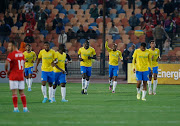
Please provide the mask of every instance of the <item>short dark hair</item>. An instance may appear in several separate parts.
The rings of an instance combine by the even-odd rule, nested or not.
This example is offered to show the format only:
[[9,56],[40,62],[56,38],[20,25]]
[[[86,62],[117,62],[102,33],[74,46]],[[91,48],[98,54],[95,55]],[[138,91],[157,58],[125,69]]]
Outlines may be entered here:
[[13,40],[8,43],[12,43],[12,46],[13,44],[16,48],[18,44],[16,41]]
[[61,50],[65,48],[65,44],[60,44],[59,46],[59,50]]
[[51,44],[47,41],[45,41],[44,44],[46,44],[50,45]]
[[146,43],[142,42],[144,43],[141,43],[142,48],[143,47],[146,47]]
[[155,40],[150,40],[150,42],[148,43],[155,42]]
[[32,46],[28,43],[27,42],[26,47],[29,46],[31,47]]

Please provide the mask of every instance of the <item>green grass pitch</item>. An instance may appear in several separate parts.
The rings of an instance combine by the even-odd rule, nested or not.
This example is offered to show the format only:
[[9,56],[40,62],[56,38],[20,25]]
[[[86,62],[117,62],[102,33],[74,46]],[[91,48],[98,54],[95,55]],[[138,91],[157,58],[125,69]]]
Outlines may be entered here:
[[81,95],[81,84],[67,84],[67,97],[65,98],[70,101],[67,103],[61,103],[60,87],[59,86],[56,92],[56,103],[42,103],[43,97],[41,91],[41,84],[34,83],[31,92],[27,92],[27,88],[25,89],[25,93],[27,97],[27,103],[30,113],[23,113],[21,101],[19,96],[18,102],[20,113],[13,113],[13,107],[11,95],[8,84],[0,84],[0,126],[37,126],[35,125],[44,126],[56,126],[54,125],[63,126],[121,126],[162,126],[180,126],[180,85],[158,85],[157,92],[156,96],[151,95],[147,95],[146,102],[136,99],[136,85],[131,85],[125,84],[117,85],[116,92],[117,93],[113,94],[108,89],[109,84],[90,84],[88,91],[88,95]]

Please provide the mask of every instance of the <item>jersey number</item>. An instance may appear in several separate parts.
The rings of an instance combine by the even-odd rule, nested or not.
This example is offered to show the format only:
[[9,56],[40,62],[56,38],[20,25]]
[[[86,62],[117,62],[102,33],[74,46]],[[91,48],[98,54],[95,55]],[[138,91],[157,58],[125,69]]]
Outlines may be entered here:
[[24,66],[24,61],[22,60],[18,60],[18,64],[19,70],[23,70]]

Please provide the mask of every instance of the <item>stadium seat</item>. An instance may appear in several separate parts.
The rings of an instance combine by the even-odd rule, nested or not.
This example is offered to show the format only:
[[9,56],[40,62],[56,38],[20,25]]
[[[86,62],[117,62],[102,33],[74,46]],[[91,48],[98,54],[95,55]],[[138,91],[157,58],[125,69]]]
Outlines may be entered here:
[[113,40],[114,41],[118,39],[120,39],[120,35],[114,35],[112,36]]
[[79,29],[79,27],[75,26],[72,28],[75,33],[77,33],[77,32]]
[[47,6],[49,10],[53,10],[54,9],[54,5],[50,4]]
[[58,4],[58,1],[57,0],[53,0],[52,2],[52,6],[53,4],[55,8]]
[[126,34],[132,29],[131,26],[126,26],[128,27],[125,27]]
[[11,29],[12,33],[18,33],[18,27],[17,26],[13,26]]
[[101,18],[97,18],[96,21],[97,25],[98,24],[101,22],[103,22],[103,19]]
[[73,9],[76,11],[78,11],[80,7],[77,3],[76,5],[73,5]]
[[90,13],[90,9],[88,9],[85,11],[85,15],[90,14],[89,11]]
[[90,26],[96,26],[97,27],[98,26],[96,22],[92,23],[91,22]]
[[116,18],[116,14],[110,14],[111,21],[112,20],[115,18]]
[[86,22],[86,18],[80,18],[79,21],[82,25],[83,24]]
[[121,5],[117,4],[116,6],[116,10],[118,11],[123,7]]
[[59,13],[59,17],[62,19],[64,19],[65,15],[64,13]]
[[63,6],[59,4],[54,8],[57,9],[59,10],[59,12],[62,10]]
[[43,4],[45,5],[49,5],[50,3],[50,1],[44,1]]
[[117,12],[117,10],[115,9],[111,9],[110,12],[110,14],[116,14]]
[[117,44],[122,43],[121,39],[116,39],[115,42]]
[[70,9],[68,12],[68,14],[75,14],[75,10],[74,9]]
[[121,19],[120,20],[124,18],[125,16],[125,14],[123,13],[122,13],[117,16]]
[[65,25],[70,22],[68,17],[66,17],[62,20],[63,24],[65,24]]
[[106,23],[107,25],[110,21],[111,23],[111,18],[106,18]]
[[77,11],[78,16],[79,14],[84,15],[84,10],[80,9]]
[[67,11],[65,9],[61,9],[60,13],[64,13],[66,16]]
[[88,8],[88,4],[83,4],[82,6],[81,4],[81,10],[82,8],[85,12]]
[[65,4],[64,10],[65,8],[68,12],[71,8],[71,5],[67,4],[66,6]]
[[48,33],[48,31],[47,30],[43,30],[42,32],[41,30],[41,34],[43,34],[45,38],[46,38],[46,37]]
[[76,18],[71,18],[70,22],[71,22],[72,25],[76,24],[78,19]]
[[88,21],[90,24],[93,23],[94,23],[95,19],[93,18],[89,18]]
[[100,4],[99,6],[98,4],[98,8],[99,10],[103,8],[103,5]]
[[84,16],[87,20],[90,19],[91,15],[89,14],[85,14]]
[[52,13],[55,15],[57,15],[59,12],[59,10],[57,9],[52,9]]

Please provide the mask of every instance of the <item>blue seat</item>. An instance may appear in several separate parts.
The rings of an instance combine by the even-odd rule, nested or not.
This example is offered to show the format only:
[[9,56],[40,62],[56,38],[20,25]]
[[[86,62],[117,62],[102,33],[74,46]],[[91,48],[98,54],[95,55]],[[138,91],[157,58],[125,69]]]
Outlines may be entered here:
[[98,26],[96,22],[92,23],[91,22],[90,26],[96,26],[97,27]]
[[116,18],[116,14],[110,14],[111,21],[112,20],[115,18]]
[[44,35],[45,39],[48,33],[48,31],[46,30],[42,30],[40,33]]
[[116,4],[116,10],[119,11],[122,7],[122,6],[118,4],[117,6]]
[[73,30],[76,34],[79,29],[79,27],[75,26],[74,25]]
[[112,35],[113,41],[114,41],[118,39],[120,39],[120,35],[116,34],[114,34]]
[[127,48],[131,47],[133,44],[132,42],[131,42],[127,44]]
[[142,17],[144,16],[141,14],[137,14],[135,15],[138,19]]
[[56,6],[56,9],[60,10],[59,11],[60,13],[63,8],[63,6],[59,4]]
[[126,13],[124,9],[121,9],[117,11],[117,14],[124,13]]
[[68,18],[66,17],[63,19],[62,20],[63,24],[66,24],[70,22]]
[[88,8],[88,4],[83,4],[82,6],[81,4],[81,10],[82,8],[85,12]]
[[136,44],[136,49],[137,49],[141,46],[141,42],[140,42]]
[[85,43],[86,39],[80,39],[81,46],[82,45]]
[[100,31],[98,30],[96,30],[97,37],[98,36],[100,35]]
[[66,16],[67,11],[64,9],[60,9],[62,10],[58,13],[64,13]]
[[127,33],[132,29],[131,26],[129,26],[125,27],[126,34]]
[[70,9],[68,12],[68,14],[75,14],[75,10],[74,9]]
[[55,45],[53,42],[50,42],[50,48],[53,48]]

